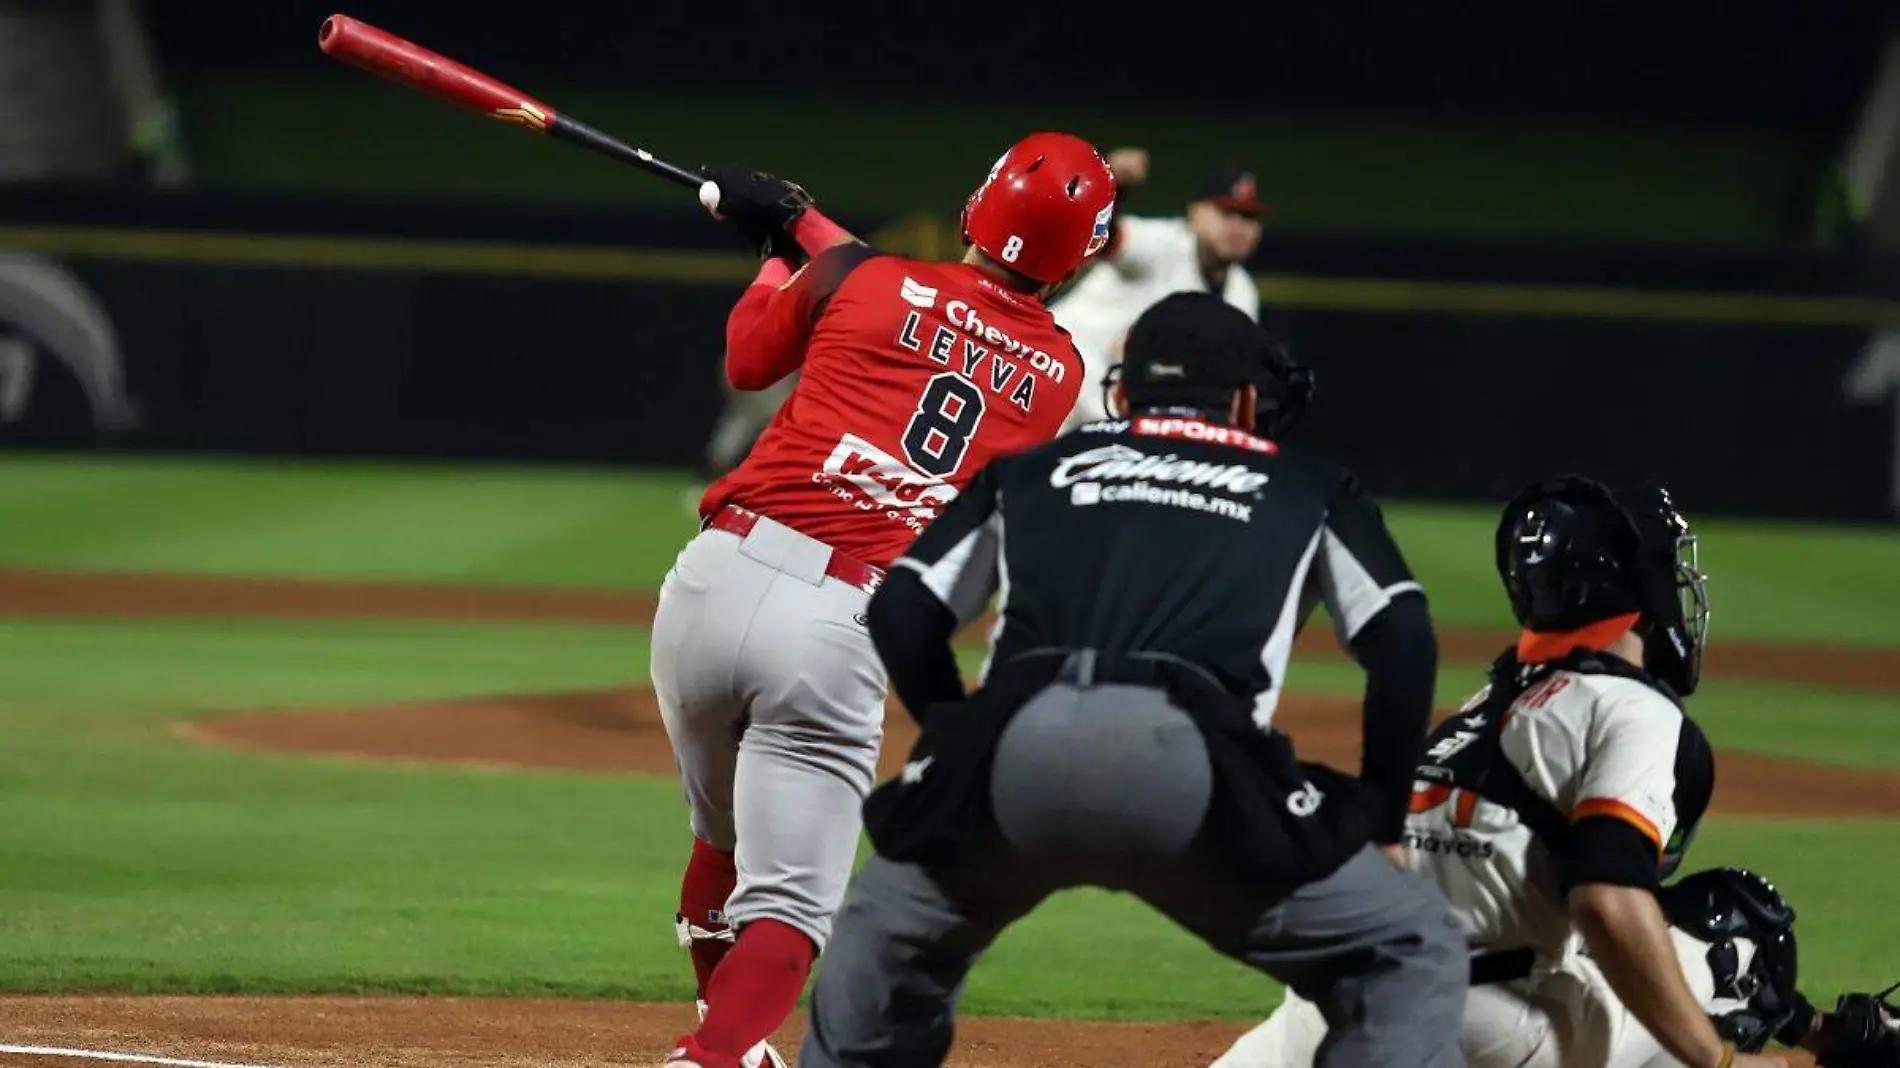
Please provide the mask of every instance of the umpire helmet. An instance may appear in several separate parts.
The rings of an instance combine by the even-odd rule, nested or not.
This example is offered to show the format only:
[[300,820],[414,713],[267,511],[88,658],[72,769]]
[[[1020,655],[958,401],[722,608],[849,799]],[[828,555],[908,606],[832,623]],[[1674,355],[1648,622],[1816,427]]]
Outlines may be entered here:
[[1226,408],[1236,390],[1255,386],[1254,418],[1250,430],[1263,438],[1278,439],[1298,421],[1313,393],[1313,375],[1251,317],[1209,292],[1185,291],[1170,294],[1147,309],[1132,323],[1124,343],[1123,362],[1111,367],[1103,380],[1106,410],[1114,410],[1107,395],[1119,382],[1131,411],[1162,405],[1176,405],[1209,410]]
[[1793,1016],[1797,1000],[1798,956],[1794,931],[1795,911],[1772,884],[1754,871],[1730,867],[1700,871],[1656,892],[1659,903],[1671,926],[1708,945],[1707,963],[1712,973],[1719,1010],[1713,1017],[1718,1030],[1745,1052],[1756,1052]]
[[1598,482],[1576,474],[1535,482],[1506,505],[1496,535],[1496,563],[1518,622],[1532,633],[1569,632],[1624,615],[1638,616],[1636,627],[1645,642],[1645,669],[1683,696],[1693,692],[1699,681],[1709,612],[1705,578],[1698,568],[1697,538],[1665,489],[1643,486],[1619,498]]

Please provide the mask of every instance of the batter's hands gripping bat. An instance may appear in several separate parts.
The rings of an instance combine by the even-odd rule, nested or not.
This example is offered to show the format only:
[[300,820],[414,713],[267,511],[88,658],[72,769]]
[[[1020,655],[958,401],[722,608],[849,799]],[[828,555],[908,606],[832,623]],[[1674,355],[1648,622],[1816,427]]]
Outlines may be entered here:
[[324,20],[317,38],[320,50],[331,57],[477,113],[588,148],[689,188],[700,189],[708,180],[701,173],[675,165],[565,115],[495,79],[409,41],[340,13]]

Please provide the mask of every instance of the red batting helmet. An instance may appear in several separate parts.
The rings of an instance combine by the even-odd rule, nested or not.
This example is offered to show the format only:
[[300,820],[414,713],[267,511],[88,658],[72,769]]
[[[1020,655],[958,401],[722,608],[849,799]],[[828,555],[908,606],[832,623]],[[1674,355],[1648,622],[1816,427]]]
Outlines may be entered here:
[[963,237],[995,261],[1045,285],[1060,282],[1107,243],[1116,193],[1115,181],[1105,160],[1091,144],[1067,133],[1041,132],[1029,135],[1005,152],[994,164],[986,181],[970,196],[963,213]]

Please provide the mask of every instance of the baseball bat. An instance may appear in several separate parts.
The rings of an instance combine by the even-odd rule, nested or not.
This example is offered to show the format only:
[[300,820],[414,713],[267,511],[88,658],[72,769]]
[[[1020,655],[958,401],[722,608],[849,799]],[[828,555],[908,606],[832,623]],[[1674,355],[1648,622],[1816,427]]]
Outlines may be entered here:
[[698,189],[707,179],[696,171],[683,168],[574,119],[496,79],[410,41],[345,15],[335,14],[324,20],[317,37],[320,50],[333,58],[479,114],[584,147],[689,188]]

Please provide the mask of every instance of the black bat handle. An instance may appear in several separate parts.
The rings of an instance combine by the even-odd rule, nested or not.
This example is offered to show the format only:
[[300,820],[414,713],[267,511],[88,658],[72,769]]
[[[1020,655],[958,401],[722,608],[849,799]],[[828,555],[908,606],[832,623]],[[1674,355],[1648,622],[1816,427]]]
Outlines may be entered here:
[[563,114],[557,113],[547,132],[552,136],[595,151],[630,164],[686,187],[697,189],[708,179],[698,171],[686,169],[657,157]]

